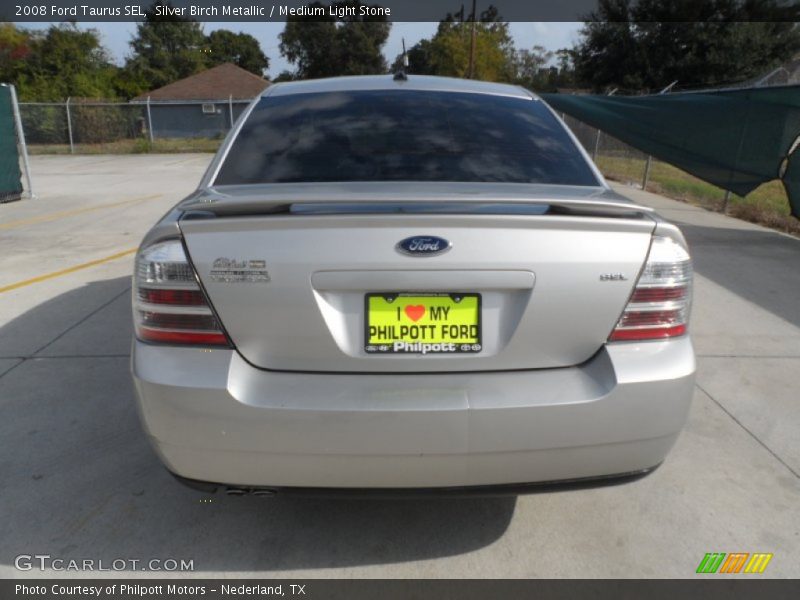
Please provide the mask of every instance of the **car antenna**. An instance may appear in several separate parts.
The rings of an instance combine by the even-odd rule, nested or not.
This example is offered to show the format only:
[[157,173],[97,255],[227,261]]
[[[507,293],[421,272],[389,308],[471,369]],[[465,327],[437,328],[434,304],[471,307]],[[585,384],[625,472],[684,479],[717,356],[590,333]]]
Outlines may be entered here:
[[406,50],[404,38],[400,38],[402,39],[402,46],[403,50],[402,55],[402,65],[400,69],[395,73],[393,79],[396,81],[405,81],[408,79],[406,71],[408,68],[409,62]]

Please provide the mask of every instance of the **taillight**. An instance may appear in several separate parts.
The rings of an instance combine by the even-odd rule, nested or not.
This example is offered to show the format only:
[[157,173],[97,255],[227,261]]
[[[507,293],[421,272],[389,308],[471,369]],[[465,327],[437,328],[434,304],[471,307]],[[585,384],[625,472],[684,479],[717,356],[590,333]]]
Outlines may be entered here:
[[178,240],[169,240],[156,243],[140,251],[136,259],[133,294],[135,331],[140,340],[153,343],[216,346],[230,346],[229,342],[197,281],[192,267],[187,260],[182,243]]
[[684,247],[668,236],[653,236],[647,260],[633,293],[616,327],[609,338],[609,341],[636,341],[662,339],[684,335],[687,330],[691,301],[692,267],[690,256]]

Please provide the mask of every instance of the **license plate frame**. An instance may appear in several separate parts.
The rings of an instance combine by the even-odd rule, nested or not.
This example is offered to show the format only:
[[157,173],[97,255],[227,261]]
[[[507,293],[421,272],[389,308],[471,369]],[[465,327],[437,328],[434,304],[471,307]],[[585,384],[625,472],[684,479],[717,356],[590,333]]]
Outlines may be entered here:
[[[482,311],[482,295],[477,292],[429,292],[369,292],[364,294],[364,310],[363,331],[364,351],[371,356],[390,356],[407,355],[422,356],[459,354],[464,355],[478,354],[483,350]],[[475,327],[475,336],[468,336],[475,341],[462,340],[458,341],[436,340],[436,338],[406,340],[401,336],[393,336],[392,340],[384,343],[371,342],[370,327],[370,299],[377,297],[382,298],[390,303],[398,299],[405,298],[412,302],[422,304],[428,312],[432,305],[425,303],[435,299],[448,298],[453,306],[467,298],[475,300],[475,323],[467,323],[468,327]],[[407,346],[401,349],[396,349],[396,342],[403,342]],[[398,321],[402,320],[398,308]],[[431,327],[429,323],[423,327]],[[413,322],[409,327],[414,326]]]

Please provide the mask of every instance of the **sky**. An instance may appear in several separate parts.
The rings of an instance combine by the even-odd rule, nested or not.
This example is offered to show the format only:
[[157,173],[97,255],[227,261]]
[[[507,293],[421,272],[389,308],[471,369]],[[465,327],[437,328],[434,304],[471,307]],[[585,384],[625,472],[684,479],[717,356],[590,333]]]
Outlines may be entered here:
[[[578,22],[559,23],[555,22],[514,22],[509,26],[517,48],[530,48],[535,45],[540,45],[552,51],[571,46],[578,38],[578,32],[584,23]],[[283,31],[284,22],[205,22],[203,27],[206,34],[216,29],[227,29],[237,32],[244,32],[253,35],[259,42],[263,51],[270,59],[269,76],[274,77],[284,70],[293,70],[292,66],[279,54],[279,34]],[[123,63],[130,50],[128,43],[136,32],[136,22],[114,22],[108,23],[98,22],[79,24],[80,28],[95,28],[100,32],[103,44],[110,52],[115,62],[119,64]],[[402,50],[402,40],[404,37],[407,49],[423,38],[429,38],[436,30],[438,22],[399,22],[392,25],[390,35],[384,48],[384,54],[390,64]],[[19,23],[19,27],[32,28],[46,28],[55,23]]]

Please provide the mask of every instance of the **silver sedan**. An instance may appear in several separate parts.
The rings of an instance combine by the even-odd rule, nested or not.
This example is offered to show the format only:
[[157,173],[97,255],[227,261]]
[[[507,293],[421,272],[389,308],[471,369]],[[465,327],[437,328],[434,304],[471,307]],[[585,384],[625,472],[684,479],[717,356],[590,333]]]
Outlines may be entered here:
[[228,136],[198,187],[150,230],[137,253],[133,292],[134,341],[132,366],[141,417],[151,441],[167,468],[185,483],[209,490],[221,487],[231,494],[322,491],[401,493],[414,491],[519,493],[555,484],[579,485],[628,480],[649,472],[663,461],[687,419],[696,363],[688,331],[692,278],[691,260],[681,232],[649,210],[614,193],[565,125],[541,99],[515,86],[411,75],[340,78],[273,85],[251,104]]

